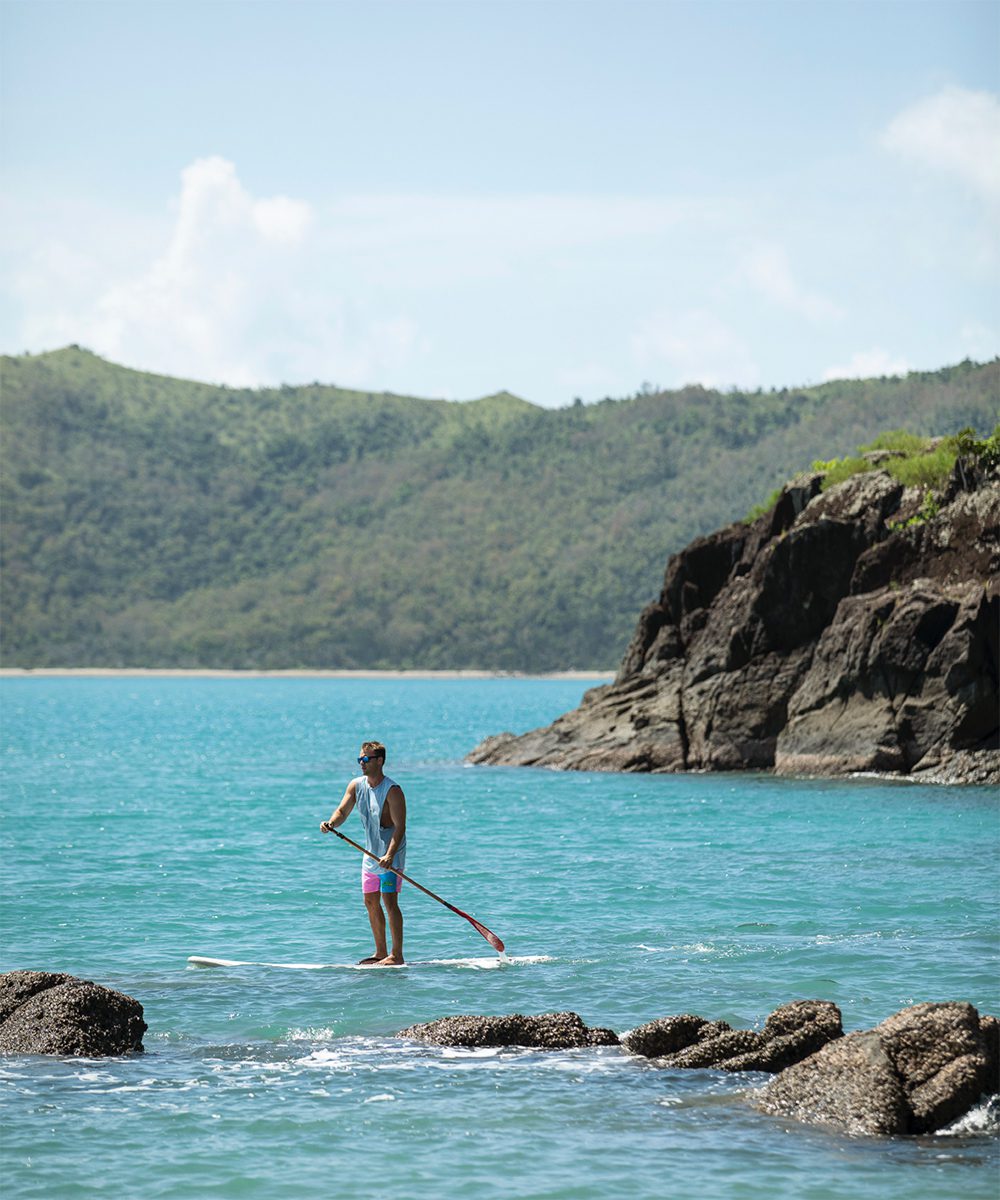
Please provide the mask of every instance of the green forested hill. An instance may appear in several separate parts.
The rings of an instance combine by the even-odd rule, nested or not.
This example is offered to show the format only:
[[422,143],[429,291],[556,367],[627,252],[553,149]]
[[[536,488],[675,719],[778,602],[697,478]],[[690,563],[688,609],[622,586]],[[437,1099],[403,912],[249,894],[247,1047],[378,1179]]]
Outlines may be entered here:
[[763,393],[718,393],[697,387],[557,410],[540,409],[505,393],[464,404],[349,391],[320,385],[261,390],[216,387],[131,371],[72,346],[54,353],[2,359],[3,423],[3,642],[5,666],[407,667],[543,670],[616,666],[641,607],[658,591],[667,556],[692,538],[738,517],[812,459],[843,455],[884,429],[903,427],[922,434],[992,429],[997,420],[1000,364],[962,364],[939,372]]

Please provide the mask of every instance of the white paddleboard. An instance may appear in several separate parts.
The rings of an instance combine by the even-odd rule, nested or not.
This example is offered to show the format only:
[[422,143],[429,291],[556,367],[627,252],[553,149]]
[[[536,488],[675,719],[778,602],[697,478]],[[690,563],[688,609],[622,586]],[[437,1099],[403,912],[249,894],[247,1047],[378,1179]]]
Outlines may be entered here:
[[[203,956],[189,956],[187,960],[189,966],[211,968],[231,968],[254,967],[288,970],[383,970],[388,968],[376,967],[372,964],[363,965],[358,963],[288,963],[222,959]],[[502,958],[496,957],[445,959],[407,962],[391,969],[442,967],[453,967],[471,969],[495,969],[503,966],[554,961],[550,956],[527,956]]]

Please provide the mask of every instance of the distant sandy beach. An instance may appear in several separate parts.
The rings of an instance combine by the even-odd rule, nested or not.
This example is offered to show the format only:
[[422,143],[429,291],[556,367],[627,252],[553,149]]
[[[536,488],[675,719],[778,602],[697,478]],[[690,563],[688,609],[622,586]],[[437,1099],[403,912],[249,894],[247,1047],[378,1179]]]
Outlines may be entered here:
[[314,679],[419,679],[430,680],[497,679],[610,680],[615,676],[612,671],[569,671],[535,674],[507,671],[463,670],[319,670],[300,669],[280,670],[235,670],[148,668],[96,668],[0,668],[0,677],[177,677],[251,679],[261,678]]

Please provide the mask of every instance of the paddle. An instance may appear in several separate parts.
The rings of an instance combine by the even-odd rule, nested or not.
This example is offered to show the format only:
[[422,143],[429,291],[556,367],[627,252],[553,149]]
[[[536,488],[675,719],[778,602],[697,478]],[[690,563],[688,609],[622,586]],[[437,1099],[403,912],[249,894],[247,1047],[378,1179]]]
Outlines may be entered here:
[[[500,953],[504,953],[504,942],[484,925],[468,914],[442,898],[407,875],[402,871],[392,867],[388,869],[456,914],[466,919],[491,946]],[[327,823],[327,828],[363,854],[370,856],[368,851],[362,846]]]

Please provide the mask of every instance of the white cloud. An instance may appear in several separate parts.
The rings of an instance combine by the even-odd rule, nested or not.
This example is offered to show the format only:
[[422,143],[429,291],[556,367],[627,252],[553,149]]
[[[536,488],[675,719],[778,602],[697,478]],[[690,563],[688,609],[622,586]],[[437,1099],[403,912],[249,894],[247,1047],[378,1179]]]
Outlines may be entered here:
[[950,87],[919,101],[901,112],[889,123],[882,136],[882,144],[892,152],[911,162],[959,177],[980,194],[991,200],[1000,200],[1000,100],[994,93]]
[[[393,375],[404,387],[419,386],[408,370],[431,353],[424,327],[432,300],[445,310],[464,289],[467,305],[487,314],[500,284],[542,296],[569,267],[579,269],[580,256],[599,247],[601,271],[625,252],[648,255],[651,243],[723,221],[729,204],[626,196],[347,195],[318,208],[289,196],[256,197],[247,190],[231,161],[214,155],[185,166],[167,224],[149,225],[128,256],[110,250],[117,218],[107,214],[81,238],[65,215],[53,212],[29,246],[14,253],[16,292],[22,308],[18,341],[35,349],[77,341],[112,359],[146,369],[239,385],[321,378],[352,386],[384,386]],[[618,391],[621,383],[587,370],[590,386]],[[448,336],[462,336],[446,317]]]
[[504,246],[529,249],[654,236],[683,224],[716,220],[727,206],[685,200],[616,196],[547,195],[543,194],[486,196],[400,194],[394,195],[357,195],[344,198],[331,207],[336,227],[344,231],[352,246],[374,242],[410,245],[416,238],[482,242],[499,239]]
[[[274,301],[290,252],[303,245],[311,219],[309,205],[283,197],[255,200],[240,183],[233,163],[218,157],[198,159],[183,170],[175,223],[168,247],[140,276],[108,286],[82,330],[82,340],[111,357],[246,385],[259,382],[266,357],[275,349],[273,341],[286,335],[291,314]],[[270,326],[263,342],[256,342],[252,331],[261,329],[265,312]]]
[[629,384],[624,382],[619,375],[603,366],[592,362],[584,362],[579,365],[560,369],[555,372],[556,383],[567,393],[567,398],[577,396],[590,400],[600,397],[621,395],[628,390]]
[[857,379],[904,375],[913,368],[905,360],[880,348],[874,348],[869,350],[856,352],[846,364],[831,367],[823,372],[822,379],[828,381],[839,379]]
[[818,324],[837,320],[843,317],[843,310],[822,295],[802,287],[794,277],[787,252],[781,246],[771,243],[760,243],[744,255],[737,271],[737,280],[746,284],[770,301],[790,311],[797,313]]
[[[21,312],[12,312],[10,344],[35,350],[77,341],[110,358],[144,369],[238,385],[319,379],[347,386],[465,396],[485,394],[502,385],[548,403],[631,393],[644,378],[668,388],[696,381],[708,386],[758,386],[766,363],[769,383],[816,377],[822,362],[835,362],[824,378],[893,374],[907,370],[911,345],[899,343],[897,355],[875,348],[847,359],[853,346],[880,343],[880,313],[866,310],[863,287],[851,292],[852,313],[864,337],[835,343],[824,336],[847,316],[818,287],[838,268],[817,244],[815,262],[787,226],[733,202],[620,196],[344,195],[312,205],[287,195],[254,196],[231,161],[213,156],[185,167],[175,201],[142,218],[94,206],[84,214],[47,205],[7,223],[5,257]],[[981,315],[973,301],[953,309],[955,356],[986,357],[996,332],[971,324]]]
[[972,321],[962,326],[959,333],[959,342],[963,354],[977,361],[989,361],[1000,354],[1000,331],[996,327],[991,328],[980,322]]
[[281,196],[256,201],[239,182],[234,164],[218,156],[195,160],[181,172],[181,192],[177,206],[177,218],[170,245],[164,256],[154,265],[160,276],[181,278],[198,267],[194,257],[200,253],[218,254],[219,250],[235,243],[256,249],[270,245],[295,245],[303,240],[312,218],[310,205]]
[[[19,294],[29,312],[21,327],[28,344],[49,346],[75,340],[112,359],[147,369],[244,386],[321,377],[359,386],[374,382],[380,371],[426,349],[412,318],[390,313],[370,319],[339,296],[334,283],[315,262],[315,213],[308,203],[285,196],[255,198],[240,182],[234,164],[218,156],[196,160],[181,171],[181,187],[165,249],[136,271],[123,272],[121,264],[89,260],[56,239],[45,243],[19,272]],[[95,290],[93,278],[104,280]]]
[[518,276],[527,279],[541,269],[544,257],[600,251],[613,254],[661,243],[683,232],[684,236],[725,222],[732,205],[681,199],[604,196],[503,195],[499,196],[397,194],[344,196],[323,211],[322,248],[332,256],[363,271],[366,279],[381,286],[404,287],[421,293],[470,283],[485,284]]
[[727,325],[710,311],[699,309],[680,314],[664,311],[656,312],[641,323],[631,338],[631,347],[640,368],[670,368],[672,379],[664,381],[665,385],[700,383],[707,387],[756,386],[760,377],[760,371],[744,341]]
[[312,222],[312,211],[307,204],[280,195],[270,199],[258,201],[253,204],[252,211],[254,225],[264,238],[274,242],[289,244],[295,244],[301,241],[306,234]]

